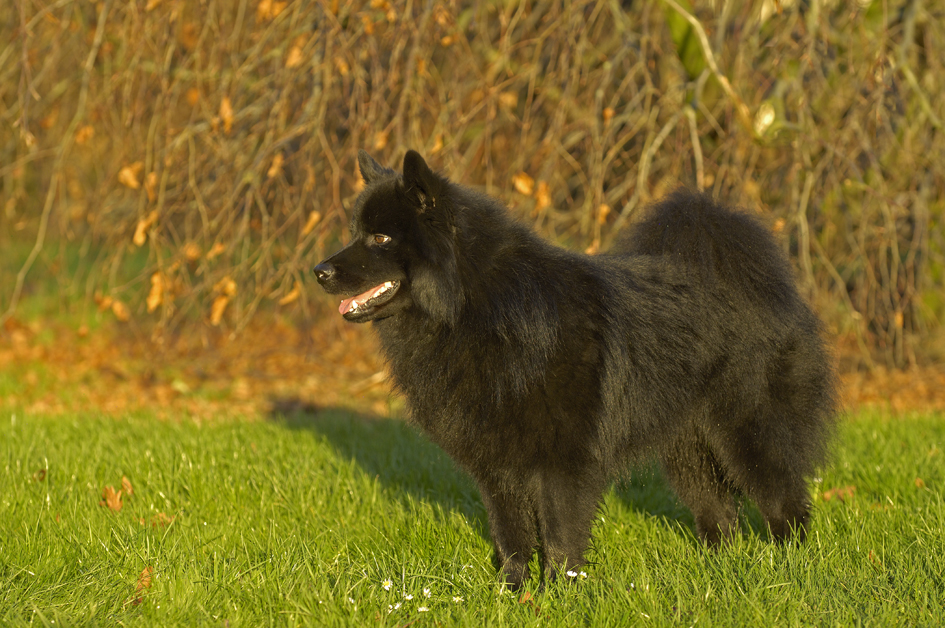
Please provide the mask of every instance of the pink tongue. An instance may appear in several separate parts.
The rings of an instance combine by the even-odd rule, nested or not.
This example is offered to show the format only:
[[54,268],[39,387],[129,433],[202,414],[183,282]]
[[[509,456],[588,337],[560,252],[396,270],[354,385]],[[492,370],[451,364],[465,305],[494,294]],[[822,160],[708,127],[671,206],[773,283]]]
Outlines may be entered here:
[[342,316],[352,309],[352,305],[356,302],[360,305],[359,306],[375,296],[384,289],[384,285],[382,284],[351,298],[343,300],[340,304],[339,311]]

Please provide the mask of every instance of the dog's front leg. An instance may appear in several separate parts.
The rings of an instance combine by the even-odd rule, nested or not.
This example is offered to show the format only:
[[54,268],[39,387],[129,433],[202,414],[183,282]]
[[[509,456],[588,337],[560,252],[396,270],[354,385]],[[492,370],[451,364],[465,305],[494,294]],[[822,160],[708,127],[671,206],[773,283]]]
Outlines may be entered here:
[[504,577],[510,589],[515,590],[520,588],[528,576],[528,564],[535,550],[538,537],[532,501],[525,491],[510,490],[506,487],[496,487],[489,482],[479,481],[480,491],[488,513],[491,536],[494,544],[496,567]]
[[572,573],[585,562],[583,555],[590,539],[592,523],[606,484],[606,475],[602,472],[577,474],[560,470],[543,473],[538,496],[538,521],[541,544],[543,577],[553,582],[561,572]]

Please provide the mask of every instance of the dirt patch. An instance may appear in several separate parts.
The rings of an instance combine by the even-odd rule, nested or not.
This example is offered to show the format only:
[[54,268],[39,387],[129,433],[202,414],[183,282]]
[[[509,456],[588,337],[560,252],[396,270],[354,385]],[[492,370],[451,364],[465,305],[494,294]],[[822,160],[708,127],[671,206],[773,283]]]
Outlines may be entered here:
[[[146,411],[161,417],[187,416],[203,420],[262,416],[274,408],[288,412],[294,408],[343,406],[381,416],[402,413],[402,402],[392,391],[370,327],[343,324],[326,315],[304,325],[286,318],[261,316],[233,339],[227,331],[208,326],[187,334],[155,337],[140,333],[128,324],[112,323],[95,330],[53,322],[9,320],[0,332],[0,403],[20,407],[28,412],[121,414]],[[841,396],[846,412],[873,405],[897,414],[914,411],[945,411],[945,368],[938,366],[899,371],[877,370],[841,373]]]

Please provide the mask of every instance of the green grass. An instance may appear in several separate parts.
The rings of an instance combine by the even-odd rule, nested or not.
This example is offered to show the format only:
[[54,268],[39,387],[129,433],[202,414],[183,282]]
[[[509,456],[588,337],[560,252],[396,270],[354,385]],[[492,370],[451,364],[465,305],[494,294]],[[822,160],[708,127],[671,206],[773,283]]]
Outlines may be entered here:
[[[89,416],[62,418],[27,416],[7,410],[0,416],[0,625],[283,625],[462,626],[593,625],[939,625],[945,622],[945,421],[940,415],[893,419],[867,414],[843,422],[833,461],[811,491],[856,486],[851,499],[817,500],[811,536],[804,546],[777,547],[766,542],[756,509],[746,508],[743,535],[720,553],[708,552],[693,540],[690,515],[675,500],[657,473],[644,471],[609,492],[596,524],[586,580],[570,585],[553,585],[526,603],[496,585],[484,509],[474,486],[439,450],[400,422],[368,419],[337,410],[268,421],[228,423],[160,422],[143,416],[119,420]],[[98,505],[105,485],[119,486],[126,475],[135,492],[118,513]],[[138,577],[147,566],[154,570],[150,588],[136,594]],[[159,512],[175,518],[165,527],[150,525]]]

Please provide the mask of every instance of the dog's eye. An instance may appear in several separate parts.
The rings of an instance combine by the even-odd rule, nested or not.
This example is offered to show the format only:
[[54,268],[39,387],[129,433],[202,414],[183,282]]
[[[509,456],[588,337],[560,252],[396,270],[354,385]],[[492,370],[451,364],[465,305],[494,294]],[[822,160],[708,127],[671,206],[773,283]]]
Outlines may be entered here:
[[392,240],[389,236],[381,234],[377,234],[373,236],[375,244],[383,245],[388,243]]

